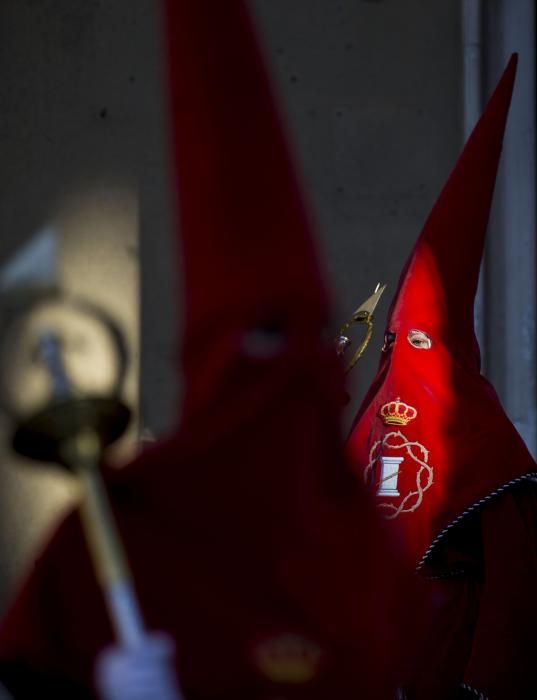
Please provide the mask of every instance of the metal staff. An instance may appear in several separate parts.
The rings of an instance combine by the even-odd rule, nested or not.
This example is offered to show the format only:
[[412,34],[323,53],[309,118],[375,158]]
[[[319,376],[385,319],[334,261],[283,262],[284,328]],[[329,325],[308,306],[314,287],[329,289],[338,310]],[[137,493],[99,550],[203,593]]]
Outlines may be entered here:
[[345,373],[349,373],[363,355],[372,337],[374,321],[374,312],[386,287],[386,284],[382,285],[378,282],[372,295],[356,309],[349,320],[342,326],[336,339],[336,348],[338,355],[342,356],[346,350],[351,345],[351,341],[347,335],[347,331],[355,324],[366,324],[366,335],[354,353]]
[[117,638],[122,645],[129,648],[136,647],[145,635],[141,612],[133,587],[131,575],[99,468],[104,447],[122,434],[129,421],[129,410],[115,398],[91,397],[75,397],[64,366],[59,341],[54,333],[42,335],[39,347],[39,354],[47,369],[53,388],[53,400],[47,407],[19,426],[13,438],[13,449],[25,456],[43,461],[58,461],[78,475],[82,486],[81,516],[91,556]]

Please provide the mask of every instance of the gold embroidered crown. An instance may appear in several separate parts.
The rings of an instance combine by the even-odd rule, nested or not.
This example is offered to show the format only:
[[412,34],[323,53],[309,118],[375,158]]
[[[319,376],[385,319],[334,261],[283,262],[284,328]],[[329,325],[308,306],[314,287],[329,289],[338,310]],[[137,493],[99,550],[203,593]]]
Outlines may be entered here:
[[256,664],[261,673],[273,682],[289,684],[302,684],[311,681],[317,674],[322,653],[320,648],[312,642],[298,635],[292,634],[287,634],[262,642],[255,651],[255,658]]
[[388,402],[381,407],[379,414],[385,424],[402,425],[406,425],[417,416],[417,410],[413,407],[401,401],[399,397],[394,401]]

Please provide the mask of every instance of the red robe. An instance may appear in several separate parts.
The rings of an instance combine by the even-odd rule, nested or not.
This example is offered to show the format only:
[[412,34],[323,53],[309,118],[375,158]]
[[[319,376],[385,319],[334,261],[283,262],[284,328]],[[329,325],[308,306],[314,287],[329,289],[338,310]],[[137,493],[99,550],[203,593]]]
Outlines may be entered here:
[[[343,459],[336,463],[337,445],[326,441],[325,414],[307,406],[315,396],[305,392],[292,407],[299,419],[293,423],[286,412],[265,430],[259,411],[252,411],[252,422],[237,434],[231,434],[206,451],[185,449],[178,438],[147,452],[113,488],[113,500],[148,628],[168,631],[176,641],[178,672],[187,698],[266,698],[277,692],[283,698],[331,698],[352,690],[372,698],[391,698],[398,671],[392,646],[400,617],[392,584],[395,569],[367,504],[346,471]],[[33,692],[50,687],[38,673],[61,680],[61,689],[69,679],[82,687],[74,696],[81,698],[90,686],[94,660],[99,650],[112,642],[112,634],[94,577],[76,513],[63,523],[42,554],[0,628],[0,676],[17,698],[29,696],[20,690],[28,683]],[[322,656],[310,684],[280,687],[262,674],[255,659],[263,642],[295,633],[309,641]],[[281,391],[291,389],[287,383],[276,387],[270,398],[281,408]],[[259,441],[268,437],[275,442],[275,450],[259,451]],[[54,697],[74,697],[68,686],[62,692],[55,688]],[[389,670],[384,667],[385,653],[392,659]],[[312,431],[305,445],[302,430]],[[289,457],[296,461],[297,469],[290,469]]]
[[[168,0],[167,15],[174,149],[179,169],[180,231],[184,257],[185,337],[182,356],[186,393],[182,420],[170,439],[148,450],[118,474],[107,474],[110,493],[148,628],[169,632],[177,645],[177,671],[187,700],[357,697],[392,700],[401,672],[400,626],[406,610],[398,604],[406,585],[398,563],[398,554],[379,522],[369,498],[347,465],[340,423],[344,373],[323,331],[328,305],[314,250],[310,228],[247,13],[241,0]],[[97,652],[113,641],[76,512],[64,521],[43,552],[0,627],[0,677],[19,699],[50,689],[55,698],[92,696],[92,669]]]
[[409,700],[423,700],[459,697],[454,689],[464,687],[468,698],[479,697],[502,700],[535,698],[537,684],[533,672],[537,653],[536,608],[533,600],[537,576],[537,486],[526,484],[509,490],[471,517],[440,551],[434,563],[427,568],[426,575],[430,576],[427,600],[428,630],[417,653],[408,689]]

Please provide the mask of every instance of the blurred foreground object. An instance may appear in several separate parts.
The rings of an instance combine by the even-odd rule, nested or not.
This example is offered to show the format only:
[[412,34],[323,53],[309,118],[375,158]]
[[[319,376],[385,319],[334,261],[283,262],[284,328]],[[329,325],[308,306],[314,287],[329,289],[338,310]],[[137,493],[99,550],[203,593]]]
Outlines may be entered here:
[[120,330],[101,310],[81,300],[73,300],[57,292],[43,299],[35,300],[13,314],[3,329],[1,371],[3,408],[14,424],[12,446],[17,453],[38,463],[59,463],[77,475],[82,488],[81,509],[86,535],[118,639],[127,646],[137,644],[143,632],[141,618],[130,581],[130,575],[100,474],[100,466],[105,448],[119,438],[128,426],[130,412],[120,398],[127,360],[125,347]]
[[[169,64],[171,150],[177,170],[175,184],[180,222],[174,229],[183,254],[176,262],[185,310],[180,358],[185,390],[183,406],[171,435],[146,448],[122,470],[104,472],[147,627],[165,632],[176,646],[175,668],[187,700],[328,700],[354,696],[377,700],[393,700],[410,645],[405,625],[410,597],[397,545],[390,540],[367,494],[349,467],[340,423],[344,380],[341,364],[324,334],[330,311],[311,226],[245,0],[169,0],[163,4]],[[0,629],[0,680],[24,697],[25,687],[61,686],[63,697],[94,697],[95,682],[113,636],[84,546],[76,512],[62,521],[27,578]]]
[[81,489],[80,514],[88,547],[116,638],[116,644],[103,651],[96,661],[96,680],[102,700],[140,698],[170,700],[181,700],[173,667],[174,645],[170,639],[164,646],[159,638],[146,632],[126,557],[100,470],[105,450],[123,434],[129,423],[130,411],[120,398],[128,358],[121,331],[103,311],[79,299],[72,299],[55,292],[25,303],[13,306],[2,336],[5,357],[1,364],[4,408],[14,424],[12,446],[17,453],[37,463],[56,462],[77,475]]

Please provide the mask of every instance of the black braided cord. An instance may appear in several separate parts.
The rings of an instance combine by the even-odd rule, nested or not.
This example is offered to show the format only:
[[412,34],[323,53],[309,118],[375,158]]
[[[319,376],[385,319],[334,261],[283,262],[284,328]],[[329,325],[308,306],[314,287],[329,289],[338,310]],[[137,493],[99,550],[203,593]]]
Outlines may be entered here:
[[442,541],[449,531],[469,515],[477,510],[490,501],[510,488],[524,481],[537,481],[537,472],[531,472],[511,480],[507,482],[486,496],[477,501],[459,515],[440,532],[433,540],[422,557],[417,566],[417,571],[420,571],[427,562],[438,545]]

